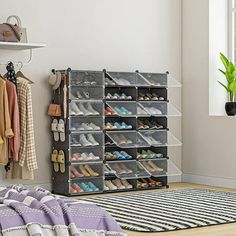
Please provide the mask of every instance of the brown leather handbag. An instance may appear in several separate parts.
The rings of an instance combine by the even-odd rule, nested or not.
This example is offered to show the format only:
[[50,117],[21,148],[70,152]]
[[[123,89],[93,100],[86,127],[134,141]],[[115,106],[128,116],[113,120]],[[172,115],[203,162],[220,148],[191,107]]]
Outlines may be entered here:
[[[0,24],[0,41],[5,42],[19,42],[21,39],[21,22],[19,17],[14,15],[13,16],[9,16],[7,19],[7,22],[5,23]],[[18,23],[14,25],[10,23],[10,21],[13,17],[17,22]]]
[[55,104],[51,103],[48,108],[48,115],[52,117],[58,117],[62,115],[62,113],[61,106],[59,104]]

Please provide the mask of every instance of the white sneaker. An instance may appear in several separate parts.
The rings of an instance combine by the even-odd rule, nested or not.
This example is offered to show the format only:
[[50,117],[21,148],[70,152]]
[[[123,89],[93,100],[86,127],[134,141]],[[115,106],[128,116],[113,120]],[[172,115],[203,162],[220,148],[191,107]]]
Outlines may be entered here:
[[71,113],[70,111],[71,115],[73,113],[75,115],[84,115],[83,111],[80,109],[79,108],[76,103],[77,102],[73,102],[73,100],[70,105]]
[[81,145],[86,147],[87,146],[91,146],[94,145],[90,142],[88,141],[90,140],[87,140],[85,135],[83,134],[81,135],[80,136],[80,140],[79,141]]
[[92,130],[100,130],[100,127],[94,124],[95,123],[90,123],[89,126]]
[[94,114],[86,109],[85,108],[83,104],[81,103],[79,103],[79,108],[83,113],[85,116],[91,115]]
[[92,105],[89,103],[87,105],[87,109],[91,114],[92,115],[99,115],[99,111],[98,113],[97,111],[93,109]]
[[104,189],[105,191],[109,191],[109,187],[107,187],[104,183]]
[[92,130],[94,129],[90,126],[88,125],[90,124],[82,123],[81,126],[84,130]]
[[88,157],[92,159],[90,160],[99,160],[100,159],[99,156],[95,156],[93,153],[89,153]]
[[137,114],[140,115],[147,115],[148,113],[146,111],[139,107],[137,107]]
[[87,137],[88,142],[89,142],[94,146],[98,146],[99,144],[94,138],[92,134],[88,134]]
[[107,181],[105,181],[105,186],[109,188],[109,190],[117,190],[117,187],[109,180]]
[[149,111],[151,115],[162,115],[162,112],[160,110],[153,107],[149,107],[151,108],[148,108],[148,112]]

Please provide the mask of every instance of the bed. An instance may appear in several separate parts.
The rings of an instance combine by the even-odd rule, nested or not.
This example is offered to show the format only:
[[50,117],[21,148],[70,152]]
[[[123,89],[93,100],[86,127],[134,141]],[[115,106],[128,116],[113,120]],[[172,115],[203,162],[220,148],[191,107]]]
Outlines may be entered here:
[[104,210],[95,205],[73,199],[57,196],[42,188],[29,189],[19,186],[8,186],[6,187],[0,187],[0,226],[1,228],[0,235],[7,236],[127,236],[111,216]]

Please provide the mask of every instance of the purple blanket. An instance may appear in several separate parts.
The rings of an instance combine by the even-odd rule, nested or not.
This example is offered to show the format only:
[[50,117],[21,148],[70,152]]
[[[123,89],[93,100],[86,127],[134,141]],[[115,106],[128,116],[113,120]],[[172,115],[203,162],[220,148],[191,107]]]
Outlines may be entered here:
[[53,195],[48,191],[40,188],[36,188],[33,190],[28,190],[24,188],[15,186],[8,187],[0,187],[0,226],[2,235],[16,235],[12,231],[24,230],[28,233],[24,235],[41,236],[47,235],[70,236],[126,236],[118,225],[110,215],[104,210],[95,205],[81,202],[73,199],[65,198]]

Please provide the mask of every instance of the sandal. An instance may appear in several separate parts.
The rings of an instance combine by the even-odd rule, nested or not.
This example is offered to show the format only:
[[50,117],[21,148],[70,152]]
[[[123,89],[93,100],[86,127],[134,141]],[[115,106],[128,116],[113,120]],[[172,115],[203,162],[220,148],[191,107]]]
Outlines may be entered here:
[[53,133],[54,141],[59,141],[59,137],[58,126],[58,120],[57,119],[53,119],[53,122],[51,124],[51,130]]
[[60,169],[61,174],[62,173],[65,173],[65,155],[63,150],[60,150],[58,154],[58,159],[57,157]]
[[86,165],[84,167],[86,171],[90,174],[90,176],[96,177],[99,176],[99,173],[95,172],[91,167],[92,166]]
[[63,119],[60,119],[58,124],[57,129],[59,133],[60,137],[60,140],[61,142],[65,142],[65,123]]
[[53,164],[53,168],[56,173],[59,172],[59,168],[58,157],[58,151],[55,149],[54,149],[51,155],[51,161]]

